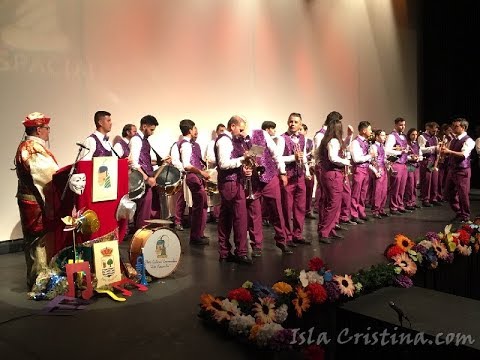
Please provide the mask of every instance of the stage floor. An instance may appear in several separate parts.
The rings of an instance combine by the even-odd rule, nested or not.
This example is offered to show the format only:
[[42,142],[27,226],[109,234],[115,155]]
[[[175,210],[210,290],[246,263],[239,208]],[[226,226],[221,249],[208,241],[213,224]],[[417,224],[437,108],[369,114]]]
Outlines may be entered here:
[[[183,255],[177,271],[168,278],[152,282],[147,293],[136,292],[124,303],[115,302],[104,296],[96,296],[91,305],[72,316],[43,316],[37,314],[48,302],[36,302],[27,298],[25,286],[25,269],[23,253],[0,255],[0,353],[4,359],[45,359],[55,357],[63,357],[72,359],[109,357],[120,359],[134,358],[153,359],[169,358],[176,359],[194,358],[199,359],[264,359],[266,355],[248,349],[232,340],[226,340],[204,327],[197,317],[199,297],[203,292],[226,296],[227,291],[240,286],[247,280],[257,280],[270,284],[280,278],[284,268],[305,268],[309,259],[314,256],[319,256],[338,274],[350,273],[383,261],[383,252],[396,233],[402,233],[413,239],[430,231],[441,231],[454,215],[445,203],[442,207],[422,208],[411,214],[378,220],[372,220],[363,225],[349,226],[347,231],[342,231],[346,238],[328,245],[318,243],[316,232],[317,220],[306,219],[304,237],[312,239],[312,246],[298,246],[292,255],[283,256],[274,245],[272,227],[264,227],[265,239],[263,256],[254,260],[254,264],[249,266],[230,263],[219,263],[216,239],[216,224],[207,224],[207,235],[211,237],[209,247],[191,247],[188,243],[189,229],[178,233],[182,245]],[[472,201],[472,214],[480,214],[480,201]],[[129,247],[125,242],[122,246],[123,251]]]

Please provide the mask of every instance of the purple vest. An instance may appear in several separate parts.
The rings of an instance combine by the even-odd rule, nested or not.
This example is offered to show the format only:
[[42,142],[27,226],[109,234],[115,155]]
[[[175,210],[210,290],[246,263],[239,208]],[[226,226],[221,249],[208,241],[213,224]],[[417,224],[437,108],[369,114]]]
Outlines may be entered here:
[[120,158],[127,158],[129,156],[130,152],[129,144],[126,143],[125,140],[121,139],[120,140],[119,142],[122,148],[123,152],[123,156]]
[[[469,168],[471,167],[470,156],[468,155],[469,156],[463,159],[460,157],[454,156],[450,156],[449,159],[449,167],[452,169],[464,169]],[[453,139],[450,145],[450,150],[457,152],[461,152],[462,148],[464,144],[470,138],[467,134],[460,140],[456,139],[458,138]]]
[[313,158],[313,152],[312,152],[314,144],[312,139],[307,139],[306,144],[306,153],[308,154],[307,157],[307,161],[311,161]]
[[346,167],[338,165],[330,161],[328,154],[328,143],[327,146],[321,147],[320,146],[320,151],[321,167],[322,171],[341,171]]
[[322,129],[321,129],[315,133],[314,138],[317,134],[322,133],[320,134],[325,134],[326,130],[326,129],[322,127]]
[[385,166],[385,152],[384,145],[382,144],[376,144],[377,150],[377,163],[380,168],[384,168]]
[[[358,136],[357,136],[355,140],[359,143],[362,150],[362,154],[365,155],[367,155],[368,154],[369,146],[368,142],[363,140],[362,137]],[[355,167],[364,168],[368,168],[370,163],[367,161],[368,162],[358,163],[354,163],[353,166]]]
[[[413,155],[420,155],[420,147],[418,143],[419,142],[412,142],[414,143],[409,143],[410,148]],[[419,162],[416,162],[412,161],[408,163],[411,165],[409,166],[417,167],[419,166]]]
[[196,168],[202,170],[204,169],[204,165],[201,158],[201,149],[198,143],[191,141],[190,142],[184,139],[177,143],[180,155],[180,159],[183,163],[181,152],[180,150],[184,143],[190,143],[192,146],[192,151],[190,159],[190,164]]
[[276,164],[267,146],[263,130],[254,130],[252,133],[251,143],[254,145],[262,146],[265,148],[261,156],[257,158],[257,164],[263,166],[266,170],[259,176],[259,180],[264,183],[269,183],[278,173],[277,165]]
[[[243,139],[230,139],[227,134],[220,134],[216,139],[214,148],[216,163],[219,164],[219,157],[217,144],[219,140],[223,137],[227,136],[231,142],[232,140],[233,149],[231,153],[230,158],[231,159],[237,158],[243,156],[245,149],[245,143]],[[236,168],[232,169],[221,169],[218,165],[217,169],[218,173],[218,182],[224,183],[228,181],[234,181],[241,182],[241,167]]]
[[[397,131],[392,131],[392,133],[391,133],[395,138],[396,142],[394,146],[398,145],[399,146],[404,149],[407,147],[407,140],[402,140],[399,135]],[[405,153],[401,153],[403,154],[394,162],[401,164],[405,164],[407,161],[407,157],[409,156]]]
[[[421,135],[425,138],[426,142],[425,146],[428,147],[433,146],[437,146],[438,142],[438,140],[436,136],[432,136],[426,132]],[[432,164],[435,162],[437,155],[436,153],[431,153],[429,154],[424,154],[424,161],[428,161],[427,162]]]
[[134,136],[138,136],[141,140],[142,142],[142,146],[140,152],[139,160],[139,164],[143,170],[147,175],[148,176],[152,176],[153,174],[153,167],[151,163],[151,155],[150,157],[151,146],[148,141],[149,140],[145,137],[142,138],[138,133]]
[[104,147],[98,138],[95,134],[90,134],[92,135],[88,136],[94,139],[96,143],[96,147],[95,151],[92,156],[93,157],[112,156],[112,151],[110,150],[105,149]]
[[[286,164],[286,170],[288,178],[298,176],[298,177],[302,176],[304,172],[304,168],[298,165],[296,161],[292,162]],[[295,151],[295,144],[292,140],[289,133],[287,132],[281,135],[283,136],[285,142],[285,146],[283,156],[293,155]],[[302,151],[305,147],[305,137],[301,134],[298,135],[299,138],[298,145]]]

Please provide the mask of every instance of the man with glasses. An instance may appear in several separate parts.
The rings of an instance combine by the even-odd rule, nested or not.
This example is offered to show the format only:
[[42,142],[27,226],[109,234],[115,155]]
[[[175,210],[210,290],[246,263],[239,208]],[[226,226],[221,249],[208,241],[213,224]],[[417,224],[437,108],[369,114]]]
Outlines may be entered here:
[[28,115],[23,121],[26,137],[18,146],[14,162],[18,179],[17,200],[19,208],[21,224],[24,238],[24,249],[27,268],[27,285],[30,290],[36,279],[37,274],[33,267],[42,252],[46,259],[45,245],[41,240],[46,231],[46,221],[48,217],[49,208],[45,201],[46,195],[51,189],[52,176],[59,169],[56,159],[47,147],[50,131],[50,117],[38,112],[34,112]]
[[442,148],[441,153],[448,156],[448,162],[449,170],[447,176],[445,187],[445,196],[452,209],[456,214],[454,221],[464,222],[469,220],[470,216],[470,206],[469,195],[470,189],[471,167],[470,155],[475,146],[475,142],[467,134],[469,124],[467,120],[463,118],[457,118],[452,123],[452,127],[455,137],[451,142],[449,148]]

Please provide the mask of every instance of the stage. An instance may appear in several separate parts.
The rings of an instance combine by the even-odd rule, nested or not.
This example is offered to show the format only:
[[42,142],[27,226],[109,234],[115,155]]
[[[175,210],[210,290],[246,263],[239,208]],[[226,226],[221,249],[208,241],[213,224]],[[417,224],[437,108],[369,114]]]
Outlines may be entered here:
[[[312,246],[298,246],[292,255],[283,256],[273,243],[273,227],[264,227],[265,239],[263,257],[255,259],[253,266],[230,263],[219,263],[216,240],[216,224],[207,224],[207,234],[210,238],[210,245],[205,247],[191,247],[188,243],[188,229],[178,233],[181,241],[183,252],[179,267],[173,275],[150,284],[148,292],[144,293],[136,292],[122,304],[102,295],[94,297],[92,304],[70,316],[48,316],[39,314],[48,302],[37,302],[27,299],[24,275],[25,269],[23,252],[1,255],[0,268],[0,352],[5,358],[28,359],[44,359],[60,356],[74,359],[88,357],[100,358],[106,356],[122,359],[140,357],[147,359],[174,358],[216,359],[220,358],[247,359],[286,358],[288,354],[275,354],[259,352],[221,336],[206,328],[197,316],[199,296],[205,292],[223,296],[230,290],[240,286],[247,280],[256,280],[270,284],[280,278],[284,268],[304,268],[311,257],[319,256],[338,274],[348,274],[384,261],[383,252],[396,233],[401,233],[413,239],[430,231],[441,231],[452,217],[452,212],[445,203],[442,207],[422,208],[410,214],[379,220],[372,220],[363,225],[349,226],[347,231],[342,231],[346,238],[327,245],[318,243],[316,232],[317,220],[306,219],[304,236],[312,239]],[[472,214],[480,213],[480,201],[472,201]],[[128,251],[128,242],[121,245],[122,252]]]

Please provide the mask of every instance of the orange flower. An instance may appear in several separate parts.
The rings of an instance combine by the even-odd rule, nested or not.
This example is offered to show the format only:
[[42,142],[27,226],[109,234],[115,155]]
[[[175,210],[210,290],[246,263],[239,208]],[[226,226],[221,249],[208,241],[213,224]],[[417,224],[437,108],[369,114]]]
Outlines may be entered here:
[[414,245],[414,244],[410,239],[405,236],[401,234],[397,234],[394,239],[397,246],[405,252],[408,252]]
[[200,297],[201,303],[201,307],[208,311],[215,311],[219,309],[221,309],[221,305],[220,301],[216,299],[210,294],[202,294]]
[[341,293],[346,296],[353,297],[355,291],[355,287],[353,283],[353,281],[350,275],[341,276],[339,275],[335,275],[333,279],[333,280],[337,282],[339,288]]
[[298,297],[291,301],[294,306],[296,311],[299,318],[302,317],[303,312],[304,312],[309,309],[310,305],[310,301],[308,295],[308,293],[304,291],[301,287],[297,287],[297,296]]
[[291,285],[287,283],[283,282],[276,282],[272,287],[272,288],[276,293],[281,294],[287,294],[293,291],[293,289]]
[[407,275],[413,275],[416,273],[417,269],[417,265],[410,258],[406,253],[401,253],[403,254],[396,255],[393,259],[395,263],[395,265],[399,266]]

